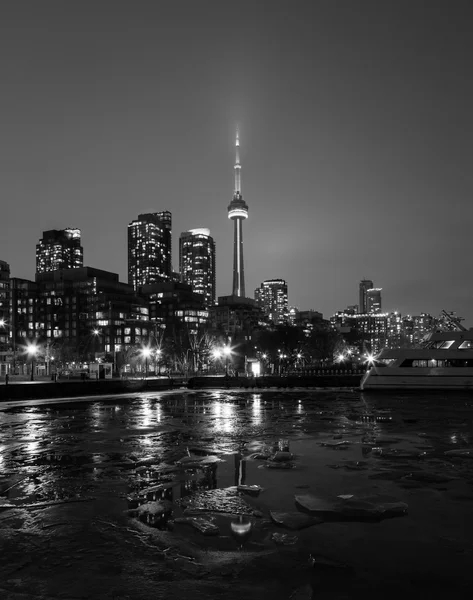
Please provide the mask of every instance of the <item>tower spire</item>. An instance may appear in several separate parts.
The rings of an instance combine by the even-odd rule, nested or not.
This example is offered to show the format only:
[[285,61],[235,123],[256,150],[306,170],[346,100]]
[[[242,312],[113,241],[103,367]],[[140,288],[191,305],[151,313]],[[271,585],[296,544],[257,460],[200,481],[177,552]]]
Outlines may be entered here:
[[236,159],[234,168],[235,172],[235,188],[234,190],[235,194],[241,193],[241,168],[239,150],[240,143],[239,140],[239,132],[237,128],[236,133],[236,140],[235,145],[236,155]]

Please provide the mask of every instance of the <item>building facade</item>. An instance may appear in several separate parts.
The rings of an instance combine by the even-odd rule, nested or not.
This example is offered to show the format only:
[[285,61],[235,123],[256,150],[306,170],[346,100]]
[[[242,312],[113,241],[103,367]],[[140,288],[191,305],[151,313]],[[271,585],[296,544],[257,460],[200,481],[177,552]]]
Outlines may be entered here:
[[236,160],[234,168],[234,175],[235,179],[233,199],[228,207],[228,218],[234,222],[234,246],[233,275],[232,296],[245,297],[244,259],[243,256],[243,235],[242,224],[244,220],[248,218],[248,207],[242,196],[241,189],[241,168],[239,152],[239,136],[237,131],[236,142]]
[[140,295],[144,297],[149,308],[149,316],[152,323],[158,328],[162,330],[175,328],[181,325],[186,325],[189,331],[193,332],[208,321],[209,313],[205,306],[202,294],[197,294],[189,284],[181,282],[166,282],[152,284],[142,287]]
[[43,236],[36,246],[36,272],[41,273],[53,271],[60,269],[68,269],[79,268],[83,266],[83,248],[81,244],[81,230],[76,228],[68,228],[61,230],[51,230],[43,232]]
[[342,334],[356,340],[355,344],[361,353],[377,354],[387,346],[388,328],[388,315],[384,314],[350,314],[339,312],[330,318],[331,325]]
[[7,361],[10,349],[10,333],[11,329],[10,308],[10,267],[8,263],[0,260],[0,376],[4,375],[8,372]]
[[282,279],[265,280],[255,291],[255,300],[257,304],[269,321],[276,325],[283,324],[287,324],[289,321],[288,290],[286,281]]
[[128,282],[137,292],[141,286],[157,282],[170,281],[173,275],[172,268],[172,214],[168,211],[140,214],[137,220],[132,221],[128,226]]
[[191,285],[194,292],[202,296],[206,307],[214,306],[216,297],[215,256],[215,243],[208,229],[200,228],[202,229],[192,229],[182,233],[179,242],[179,259],[180,271],[182,282]]
[[382,307],[381,294],[382,288],[371,288],[366,291],[366,312],[369,314],[377,314],[382,312]]
[[37,292],[36,307],[36,335],[51,345],[67,347],[69,351],[84,359],[92,360],[96,354],[115,354],[128,346],[146,343],[149,335],[149,310],[144,299],[137,296],[130,285],[120,282],[117,274],[88,267],[78,268],[36,275]]

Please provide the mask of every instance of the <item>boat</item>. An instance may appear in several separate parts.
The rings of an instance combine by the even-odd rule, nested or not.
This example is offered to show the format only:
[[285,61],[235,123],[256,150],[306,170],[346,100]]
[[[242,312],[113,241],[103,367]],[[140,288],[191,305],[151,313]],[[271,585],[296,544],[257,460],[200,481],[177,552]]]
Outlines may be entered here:
[[361,390],[413,390],[417,389],[434,390],[464,390],[473,389],[473,329],[469,330],[464,329],[457,331],[435,331],[427,335],[418,348],[385,349],[372,361],[372,365],[363,376],[360,386]]

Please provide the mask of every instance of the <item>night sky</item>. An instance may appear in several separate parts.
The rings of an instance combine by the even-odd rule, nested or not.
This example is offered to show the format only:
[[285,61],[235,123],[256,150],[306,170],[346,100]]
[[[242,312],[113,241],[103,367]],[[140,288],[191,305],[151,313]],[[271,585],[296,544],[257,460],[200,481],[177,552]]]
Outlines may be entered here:
[[0,258],[10,263],[12,276],[34,279],[36,245],[44,230],[81,227],[85,264],[118,273],[127,282],[127,226],[140,212],[170,210],[173,216],[173,265],[178,270],[178,237],[188,228],[209,227],[217,245],[217,295],[231,294],[233,230],[226,211],[233,194],[234,134],[238,125],[241,139],[242,191],[251,216],[244,224],[246,287],[249,297],[264,279],[282,278],[288,281],[290,306],[321,311],[326,318],[358,300],[358,280],[367,278],[383,289],[383,309],[413,314],[454,310],[473,327],[473,209],[472,142],[473,138],[472,13],[469,2],[351,0],[243,2],[194,0],[187,2],[10,0],[0,3]]

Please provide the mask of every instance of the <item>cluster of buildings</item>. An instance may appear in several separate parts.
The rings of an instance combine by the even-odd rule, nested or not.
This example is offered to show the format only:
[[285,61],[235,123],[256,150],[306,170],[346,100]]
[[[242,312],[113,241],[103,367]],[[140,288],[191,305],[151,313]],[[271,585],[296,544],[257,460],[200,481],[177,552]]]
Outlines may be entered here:
[[[64,360],[74,355],[85,361],[113,355],[140,344],[148,344],[161,337],[164,330],[184,328],[194,334],[203,325],[226,341],[250,340],[253,329],[273,325],[296,325],[310,329],[310,324],[323,321],[323,315],[316,311],[302,311],[289,307],[287,282],[282,279],[265,280],[254,292],[254,298],[247,297],[245,290],[243,240],[243,223],[248,217],[248,208],[241,191],[241,167],[237,134],[233,197],[228,207],[228,217],[233,223],[234,240],[232,294],[216,298],[215,243],[208,228],[195,228],[181,233],[179,240],[179,270],[174,272],[172,260],[172,213],[167,211],[140,214],[127,227],[128,259],[128,282],[120,282],[117,274],[85,265],[80,228],[44,231],[36,247],[36,271],[34,281],[13,277],[7,262],[0,260],[0,375],[8,372],[24,361],[23,348],[28,342],[39,341],[46,349],[45,361],[53,354],[51,349],[61,347]],[[430,315],[423,314],[419,317],[402,317],[397,313],[382,313],[381,288],[375,288],[372,281],[364,279],[359,284],[359,303],[335,314],[330,320],[332,327],[353,343],[375,352],[388,345],[416,342],[437,323]]]
[[127,227],[128,255],[128,282],[120,282],[117,274],[84,265],[84,253],[81,241],[81,230],[76,228],[45,231],[36,246],[36,271],[34,281],[11,276],[9,264],[0,260],[0,372],[6,373],[24,360],[23,349],[28,342],[39,341],[46,347],[46,361],[50,349],[61,347],[65,359],[70,355],[80,355],[84,361],[93,360],[98,356],[113,355],[140,344],[147,344],[158,338],[166,328],[178,329],[185,327],[194,334],[204,324],[227,340],[248,339],[253,329],[270,322],[283,323],[288,320],[287,285],[282,279],[264,282],[254,298],[246,298],[245,289],[243,249],[243,222],[248,216],[248,207],[241,193],[241,166],[239,154],[239,138],[237,134],[236,143],[235,184],[233,198],[228,207],[228,218],[233,221],[234,237],[234,258],[232,294],[216,299],[215,244],[208,228],[195,228],[181,233],[179,240],[179,270],[174,272],[172,260],[172,214],[168,211],[140,214]]
[[438,318],[423,312],[419,315],[414,316],[408,315],[402,316],[398,311],[382,312],[382,288],[376,288],[371,280],[362,279],[359,284],[359,304],[349,306],[343,311],[336,312],[330,319],[331,324],[343,337],[351,348],[376,354],[383,348],[395,348],[412,346],[420,343],[427,334],[435,329],[449,330],[454,329],[460,321],[454,313],[443,312]]

